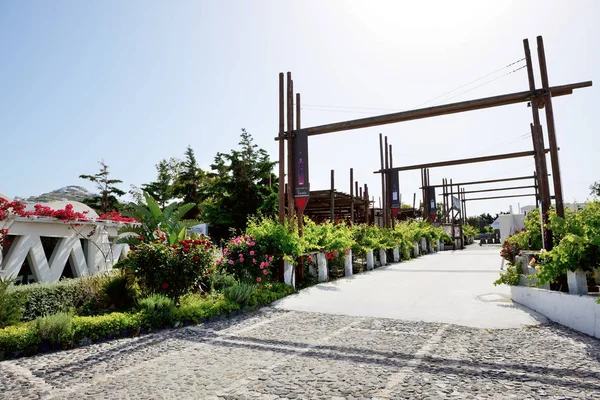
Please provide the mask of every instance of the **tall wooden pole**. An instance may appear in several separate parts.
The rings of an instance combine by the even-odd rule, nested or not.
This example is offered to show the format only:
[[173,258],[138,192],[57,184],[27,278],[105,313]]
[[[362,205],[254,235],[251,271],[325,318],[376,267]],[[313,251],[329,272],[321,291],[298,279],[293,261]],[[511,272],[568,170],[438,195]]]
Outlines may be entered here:
[[293,126],[294,120],[293,116],[294,112],[293,100],[293,84],[290,71],[287,74],[287,138],[288,144],[287,148],[288,154],[288,172],[287,176],[288,188],[288,218],[291,225],[294,215],[294,190],[295,192],[294,183],[294,171],[295,169],[293,163]]
[[556,135],[552,99],[549,82],[547,68],[544,46],[542,36],[537,36],[538,54],[538,58],[541,76],[542,86],[545,92],[543,99],[545,106],[545,112],[549,143],[553,183],[557,216],[564,217],[564,209],[561,177],[558,154],[558,147]]
[[[301,129],[301,97],[300,93],[296,93],[296,129]],[[298,264],[297,271],[298,282],[303,282],[304,274],[304,258],[305,257],[301,256]],[[299,237],[303,237],[303,210],[298,209],[298,231]],[[305,167],[308,168],[308,165]]]
[[[538,176],[542,203],[542,219],[545,225],[548,221],[548,213],[550,206],[550,194],[547,173],[546,159],[544,151],[544,139],[539,117],[539,110],[538,110],[540,98],[533,96],[531,98],[531,104],[533,123],[531,127],[536,162],[537,176]],[[535,81],[531,56],[528,39],[524,39],[524,48],[527,67],[527,71],[530,90],[533,94],[535,91]],[[544,248],[550,250],[552,245],[551,232],[547,231],[544,237]]]
[[284,99],[284,74],[280,72],[279,77],[279,138],[280,136],[279,145],[279,221],[282,225],[285,220],[285,139],[284,141],[285,133]]
[[334,222],[335,212],[335,194],[334,175],[334,171],[332,168],[331,173],[331,184],[330,205],[330,218],[331,222]]
[[350,186],[351,206],[351,213],[350,211],[351,217],[351,222],[354,223],[354,187],[353,172],[353,168],[350,168]]
[[[395,227],[395,218],[392,213],[391,210],[391,203],[392,199],[391,198],[393,195],[392,189],[389,189],[391,186],[391,175],[388,171],[388,183],[387,181],[388,190],[390,194],[389,197],[390,201],[389,210],[390,214],[391,228],[394,229]],[[393,168],[393,159],[392,146],[393,145],[389,144],[389,168]]]
[[389,175],[388,171],[389,167],[389,163],[388,156],[389,158],[388,139],[385,135],[384,142],[384,147],[385,145],[384,152],[385,156],[384,160],[385,170],[385,188],[384,193],[382,193],[383,200],[384,218],[384,227],[388,228],[390,224],[389,211],[389,205],[390,201],[389,196]]
[[370,213],[370,209],[369,204],[370,206],[369,199],[369,195],[368,188],[367,184],[364,184],[364,190],[363,190],[365,202],[365,213],[366,223],[369,224],[371,220]]
[[[385,204],[385,173],[382,173],[381,175],[382,197],[384,197],[384,202],[381,208],[382,208],[384,218],[383,219],[383,224],[385,227],[385,210],[384,212]],[[379,136],[380,152],[380,159],[381,169],[384,170],[384,161],[383,140],[383,136],[380,132]]]

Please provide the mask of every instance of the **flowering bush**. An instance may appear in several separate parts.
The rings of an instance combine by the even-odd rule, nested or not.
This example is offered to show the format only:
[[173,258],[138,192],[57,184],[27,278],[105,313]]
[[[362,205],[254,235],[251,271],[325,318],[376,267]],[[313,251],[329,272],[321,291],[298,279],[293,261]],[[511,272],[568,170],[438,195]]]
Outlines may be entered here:
[[118,266],[122,266],[133,275],[137,284],[143,293],[148,294],[156,293],[165,295],[171,298],[176,299],[192,289],[208,290],[209,284],[209,276],[214,265],[215,249],[208,238],[202,237],[198,240],[183,240],[173,245],[158,242],[150,243],[141,243],[136,246],[131,246],[132,250],[127,258],[119,262]]
[[122,216],[118,211],[114,211],[100,215],[97,219],[98,220],[105,220],[117,222],[132,223],[137,223],[136,219]]
[[25,212],[26,216],[36,216],[51,217],[56,218],[63,221],[67,223],[71,221],[88,221],[87,211],[81,212],[74,211],[72,204],[67,204],[64,209],[55,210],[47,206],[36,204],[34,207],[34,211],[30,212]]
[[223,251],[223,258],[217,259],[217,266],[222,270],[234,276],[238,281],[248,283],[252,282],[257,283],[265,282],[270,279],[273,260],[274,256],[263,253],[257,245],[254,236],[247,235],[243,236],[239,236],[231,240]]

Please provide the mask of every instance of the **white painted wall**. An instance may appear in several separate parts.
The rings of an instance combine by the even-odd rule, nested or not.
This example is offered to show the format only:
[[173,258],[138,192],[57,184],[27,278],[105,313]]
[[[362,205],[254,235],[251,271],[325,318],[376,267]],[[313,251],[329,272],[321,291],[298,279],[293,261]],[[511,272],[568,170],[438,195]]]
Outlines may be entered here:
[[513,301],[529,308],[545,316],[549,319],[560,324],[583,333],[600,338],[600,304],[596,304],[596,298],[591,296],[583,295],[576,295],[536,288],[517,286],[511,286],[511,296]]

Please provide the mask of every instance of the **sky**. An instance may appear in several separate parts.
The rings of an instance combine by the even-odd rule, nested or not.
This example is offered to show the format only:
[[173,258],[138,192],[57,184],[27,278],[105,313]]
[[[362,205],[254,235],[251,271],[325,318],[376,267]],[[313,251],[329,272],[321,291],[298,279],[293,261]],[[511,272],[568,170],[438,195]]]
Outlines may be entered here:
[[[600,141],[595,120],[600,104],[597,86],[600,82],[600,1],[549,2],[545,1],[258,1],[6,1],[0,2],[0,156],[3,172],[0,176],[0,192],[10,197],[38,195],[70,184],[95,189],[78,175],[95,173],[102,158],[109,166],[112,177],[123,180],[122,190],[155,179],[155,165],[163,158],[182,157],[186,147],[191,144],[201,167],[208,168],[217,153],[236,149],[242,127],[276,160],[278,156],[278,73],[292,71],[295,91],[302,93],[302,127],[306,127],[440,104],[528,90],[527,73],[523,67],[523,39],[530,39],[536,81],[540,84],[535,37],[543,35],[551,86],[592,80],[596,85],[553,100],[564,197],[566,202],[583,201],[589,197],[589,185],[600,178]],[[379,157],[379,133],[386,135],[393,146],[394,166],[407,165],[533,149],[529,129],[531,110],[523,103],[509,106],[319,136],[309,138],[311,190],[329,189],[331,168],[335,170],[337,190],[349,192],[349,167],[361,185],[366,183],[377,202],[380,196]],[[444,177],[456,182],[530,175],[534,170],[533,157],[501,161],[430,169],[431,184],[439,184]],[[533,203],[533,197],[469,202],[467,214],[494,213]],[[401,172],[400,187],[404,202],[411,202],[415,191],[419,200],[420,172]],[[473,190],[495,186],[469,186]]]

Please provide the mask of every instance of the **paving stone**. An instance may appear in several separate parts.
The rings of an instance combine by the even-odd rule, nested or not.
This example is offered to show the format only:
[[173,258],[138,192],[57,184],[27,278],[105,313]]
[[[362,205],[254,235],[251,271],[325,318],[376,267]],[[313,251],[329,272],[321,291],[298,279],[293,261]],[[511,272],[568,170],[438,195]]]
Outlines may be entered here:
[[600,341],[553,324],[545,324],[538,327],[495,330],[470,328],[444,324],[278,310],[267,308],[260,311],[191,327],[132,338],[121,339],[66,351],[0,362],[0,399],[269,399],[600,399]]

